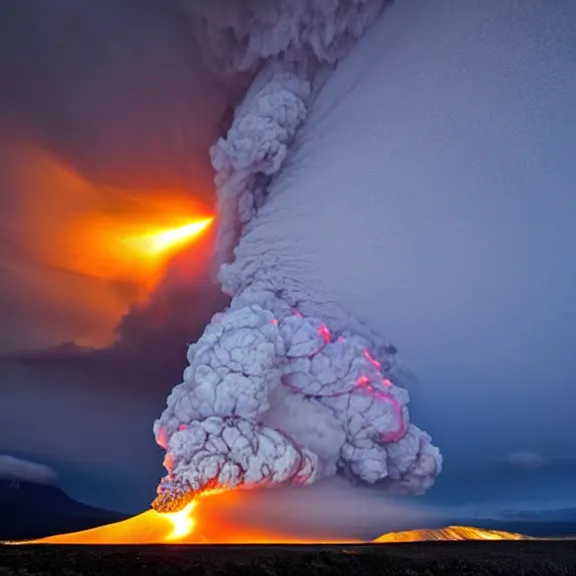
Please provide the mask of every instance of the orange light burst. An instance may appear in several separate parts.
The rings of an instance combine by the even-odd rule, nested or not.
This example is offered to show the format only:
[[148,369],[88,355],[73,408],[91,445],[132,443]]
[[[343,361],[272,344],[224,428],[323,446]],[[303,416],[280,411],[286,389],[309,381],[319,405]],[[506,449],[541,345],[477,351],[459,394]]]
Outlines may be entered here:
[[140,544],[304,544],[355,543],[360,542],[352,539],[316,536],[309,537],[278,531],[258,525],[246,512],[238,514],[242,507],[245,494],[241,489],[236,491],[205,493],[199,496],[183,510],[177,513],[161,514],[151,509],[125,521],[80,532],[50,537],[27,543],[46,544],[84,544],[107,545]]
[[191,501],[182,511],[170,514],[165,514],[164,517],[169,519],[173,526],[173,530],[165,539],[169,541],[175,541],[183,539],[190,535],[194,528],[195,523],[192,512],[195,507],[195,501]]
[[[163,544],[355,544],[367,542],[362,540],[335,536],[343,527],[334,526],[332,535],[324,534],[305,535],[299,530],[292,532],[285,523],[283,529],[273,528],[283,521],[277,518],[273,521],[263,519],[248,491],[242,490],[206,492],[200,495],[183,510],[176,513],[163,514],[150,510],[121,522],[75,533],[53,536],[30,542],[12,543],[100,545]],[[371,542],[375,544],[431,540],[512,540],[533,539],[519,534],[459,526],[451,526],[442,529],[432,530],[417,530],[387,533]]]
[[212,224],[214,218],[210,217],[182,226],[176,228],[148,234],[141,238],[137,243],[142,249],[143,253],[155,257],[168,254],[183,247],[192,241]]
[[[213,221],[205,205],[191,194],[182,190],[151,187],[147,189],[116,188],[89,181],[59,158],[32,145],[23,145],[10,152],[10,180],[18,194],[18,201],[3,208],[0,220],[0,232],[10,239],[10,246],[0,257],[0,264],[18,284],[20,291],[45,304],[53,316],[62,318],[68,332],[61,338],[90,346],[102,346],[112,343],[119,319],[134,305],[144,303],[163,277],[170,262],[186,247],[196,243],[194,258],[186,261],[186,280],[191,280],[208,266],[210,250],[207,242],[199,243]],[[203,189],[201,196],[209,196]]]

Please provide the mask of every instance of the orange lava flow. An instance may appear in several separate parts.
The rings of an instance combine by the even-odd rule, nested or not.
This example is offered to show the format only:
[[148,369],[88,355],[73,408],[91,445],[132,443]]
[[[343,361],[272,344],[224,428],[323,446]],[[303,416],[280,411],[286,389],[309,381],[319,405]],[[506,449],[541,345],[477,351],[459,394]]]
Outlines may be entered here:
[[271,530],[256,526],[246,513],[240,511],[242,495],[239,491],[201,495],[183,510],[172,514],[161,514],[153,510],[149,510],[139,515],[121,522],[80,532],[49,537],[26,543],[45,544],[117,545],[130,544],[323,544],[356,543],[360,541],[325,537],[307,537]]
[[[84,545],[187,544],[360,544],[369,542],[335,535],[338,531],[332,534],[304,533],[302,529],[291,528],[283,520],[282,515],[266,518],[255,504],[256,500],[243,490],[207,492],[199,496],[180,512],[164,514],[151,510],[121,522],[75,533],[53,536],[30,542],[13,543]],[[450,526],[445,528],[433,530],[417,530],[388,533],[370,542],[378,544],[435,540],[527,540],[532,538],[519,534],[462,526]]]
[[[96,545],[151,544],[336,544],[351,544],[368,543],[358,540],[299,536],[255,529],[236,525],[223,525],[218,522],[205,522],[199,523],[194,512],[196,503],[192,503],[184,510],[174,514],[160,514],[151,510],[122,522],[76,533],[54,536],[31,542],[37,544]],[[506,540],[532,540],[535,539],[521,534],[463,526],[450,526],[442,529],[432,530],[418,530],[388,533],[372,541],[375,544],[428,541],[448,541],[479,540],[483,541]]]

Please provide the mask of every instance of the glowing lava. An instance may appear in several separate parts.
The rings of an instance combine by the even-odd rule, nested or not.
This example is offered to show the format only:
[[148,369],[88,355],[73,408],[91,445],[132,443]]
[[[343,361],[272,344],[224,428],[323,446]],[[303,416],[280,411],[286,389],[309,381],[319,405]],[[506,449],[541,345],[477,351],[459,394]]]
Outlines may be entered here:
[[183,510],[177,513],[163,514],[150,510],[127,520],[113,524],[79,532],[49,537],[26,543],[45,544],[80,544],[109,545],[134,544],[295,544],[355,543],[359,541],[352,539],[314,536],[310,537],[278,531],[264,527],[255,520],[242,491],[221,492],[205,493],[198,497]]
[[449,526],[445,528],[434,530],[414,530],[385,534],[373,541],[377,543],[412,542],[422,541],[445,540],[530,540],[535,539],[521,534],[501,531],[483,529],[465,526]]
[[[146,544],[351,544],[368,542],[334,535],[345,533],[345,527],[333,527],[332,535],[303,534],[301,529],[278,528],[283,518],[266,519],[261,509],[245,490],[205,492],[187,505],[185,509],[177,513],[163,514],[150,510],[121,522],[80,532],[49,537],[26,543],[43,544],[115,545]],[[452,526],[436,530],[417,530],[387,533],[371,542],[375,544],[432,540],[514,540],[533,539],[519,534],[461,526]]]
[[195,506],[195,501],[191,501],[182,511],[179,512],[163,515],[171,521],[173,525],[173,531],[167,536],[167,540],[172,541],[176,541],[185,538],[192,533],[194,526],[194,519],[192,515],[192,512]]
[[452,526],[435,530],[416,530],[388,533],[371,541],[365,541],[342,538],[338,539],[332,538],[307,537],[285,534],[237,525],[221,525],[216,518],[208,525],[204,526],[202,531],[198,530],[198,523],[191,513],[196,507],[191,503],[185,510],[174,514],[160,514],[152,510],[122,522],[76,533],[53,536],[30,542],[19,542],[23,544],[109,545],[140,544],[326,544],[352,544],[371,543],[378,544],[425,541],[456,541],[533,540],[537,539],[521,534],[463,526]]

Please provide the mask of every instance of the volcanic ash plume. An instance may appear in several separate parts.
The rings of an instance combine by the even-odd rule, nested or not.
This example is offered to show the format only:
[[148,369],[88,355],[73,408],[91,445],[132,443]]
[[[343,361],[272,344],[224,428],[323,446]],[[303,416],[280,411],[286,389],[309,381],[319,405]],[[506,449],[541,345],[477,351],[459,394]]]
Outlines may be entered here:
[[307,295],[314,291],[313,279],[288,277],[282,264],[263,250],[253,255],[245,237],[261,226],[262,212],[268,200],[269,185],[282,168],[299,127],[305,121],[308,108],[332,69],[382,11],[385,0],[302,0],[250,1],[240,2],[217,2],[201,9],[196,2],[185,3],[195,31],[209,49],[207,56],[230,81],[252,80],[227,135],[214,145],[210,155],[215,169],[219,208],[219,237],[217,253],[223,290],[234,298],[226,312],[216,314],[197,343],[190,346],[183,382],[173,389],[161,418],[154,425],[156,440],[166,450],[165,465],[169,474],[162,480],[154,506],[159,511],[179,511],[198,493],[213,489],[285,484],[306,484],[341,473],[354,482],[376,484],[395,493],[423,493],[441,470],[441,455],[428,436],[408,421],[408,392],[401,387],[393,348],[366,330],[356,330],[358,321],[328,326],[320,315],[311,314]]

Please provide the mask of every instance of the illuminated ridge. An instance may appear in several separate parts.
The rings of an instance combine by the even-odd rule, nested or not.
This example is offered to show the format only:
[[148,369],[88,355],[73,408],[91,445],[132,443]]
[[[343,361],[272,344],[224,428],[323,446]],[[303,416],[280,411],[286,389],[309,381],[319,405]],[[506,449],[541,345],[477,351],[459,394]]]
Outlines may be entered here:
[[489,530],[466,526],[449,526],[441,529],[429,530],[417,530],[388,533],[374,540],[375,543],[411,542],[421,541],[472,540],[535,540],[535,538],[520,534],[494,530]]

